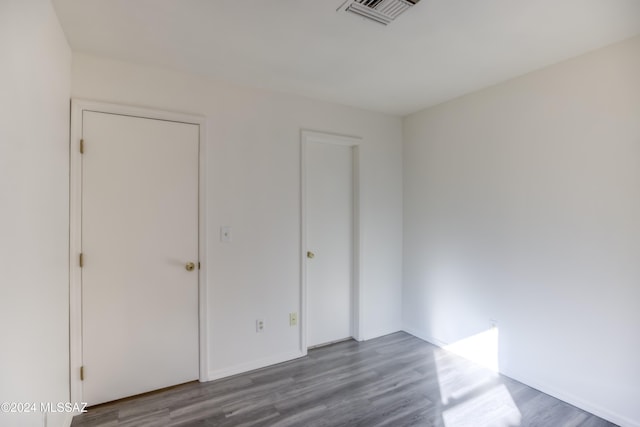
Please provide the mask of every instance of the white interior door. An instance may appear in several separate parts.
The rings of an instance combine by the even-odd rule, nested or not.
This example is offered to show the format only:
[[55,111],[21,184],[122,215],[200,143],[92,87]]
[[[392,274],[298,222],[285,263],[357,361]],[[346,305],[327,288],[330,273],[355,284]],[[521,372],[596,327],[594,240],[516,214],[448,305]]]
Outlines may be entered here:
[[352,337],[353,225],[354,220],[353,147],[326,143],[307,142],[305,152],[306,183],[305,196],[306,201],[305,214],[307,252],[306,265],[307,309],[307,346],[311,347],[347,338]]
[[[198,379],[198,172],[199,125],[96,112],[84,111],[82,117],[84,148],[82,159],[82,353],[84,371],[83,400],[92,405]],[[186,267],[191,261],[195,268],[188,272]]]

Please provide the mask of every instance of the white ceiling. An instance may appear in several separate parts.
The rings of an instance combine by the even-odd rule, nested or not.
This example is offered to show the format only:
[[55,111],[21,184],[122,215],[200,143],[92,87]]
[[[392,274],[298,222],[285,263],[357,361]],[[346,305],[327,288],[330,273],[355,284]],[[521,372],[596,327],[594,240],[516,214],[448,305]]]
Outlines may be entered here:
[[52,0],[73,51],[81,52],[201,74],[246,85],[272,89],[398,115],[403,115],[624,39],[640,33],[640,0],[423,0],[387,27],[364,20],[354,15],[336,12],[342,0]]

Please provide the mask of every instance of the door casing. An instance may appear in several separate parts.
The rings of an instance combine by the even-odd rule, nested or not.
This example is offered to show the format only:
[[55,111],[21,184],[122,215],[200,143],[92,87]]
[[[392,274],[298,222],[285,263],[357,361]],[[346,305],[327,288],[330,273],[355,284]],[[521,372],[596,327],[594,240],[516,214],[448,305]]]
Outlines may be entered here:
[[82,179],[82,156],[79,149],[82,132],[82,111],[91,111],[137,117],[180,122],[199,125],[199,180],[198,203],[198,226],[200,271],[198,271],[199,341],[199,381],[203,382],[208,381],[208,362],[206,273],[206,206],[205,199],[206,119],[201,116],[189,115],[144,108],[77,99],[71,100],[70,158],[70,220],[69,261],[70,333],[70,402],[82,402],[82,382],[80,376],[80,369],[82,365],[82,316],[81,271],[79,263],[79,255],[81,251]]
[[301,279],[300,305],[301,309],[300,322],[300,350],[303,355],[308,353],[307,340],[308,313],[307,296],[307,260],[306,256],[307,246],[307,210],[306,205],[307,197],[306,193],[307,181],[306,158],[308,143],[314,143],[331,144],[351,147],[353,151],[353,245],[352,308],[352,337],[360,342],[364,335],[362,326],[363,312],[362,306],[363,290],[360,282],[361,272],[361,264],[360,251],[361,243],[360,220],[360,185],[359,154],[362,138],[308,130],[301,130],[301,245],[300,249]]

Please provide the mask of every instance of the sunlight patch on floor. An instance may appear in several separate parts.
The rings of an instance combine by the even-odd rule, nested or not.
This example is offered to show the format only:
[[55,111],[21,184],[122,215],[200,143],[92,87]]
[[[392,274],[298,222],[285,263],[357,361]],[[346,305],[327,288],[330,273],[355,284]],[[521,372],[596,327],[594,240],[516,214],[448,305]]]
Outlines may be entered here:
[[495,372],[498,372],[499,365],[498,356],[498,343],[499,333],[497,327],[493,327],[485,331],[461,340],[449,345],[445,346],[444,349],[463,357]]
[[444,351],[435,358],[442,403],[442,417],[445,427],[514,427],[520,425],[522,416],[506,386],[501,383],[498,371],[499,332],[497,326],[443,347]]
[[496,386],[478,395],[460,402],[442,412],[442,418],[446,427],[510,427],[519,426],[521,421],[521,414],[511,396],[504,383]]

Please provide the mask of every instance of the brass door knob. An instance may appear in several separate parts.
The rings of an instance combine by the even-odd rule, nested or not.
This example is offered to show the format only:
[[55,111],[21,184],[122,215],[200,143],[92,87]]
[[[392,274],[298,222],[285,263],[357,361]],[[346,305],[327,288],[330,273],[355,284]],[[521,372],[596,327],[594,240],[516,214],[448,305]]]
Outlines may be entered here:
[[195,264],[192,262],[188,262],[185,267],[187,271],[193,271],[195,268]]
[[314,258],[315,254],[313,252],[309,251],[307,253],[307,258],[311,259]]

